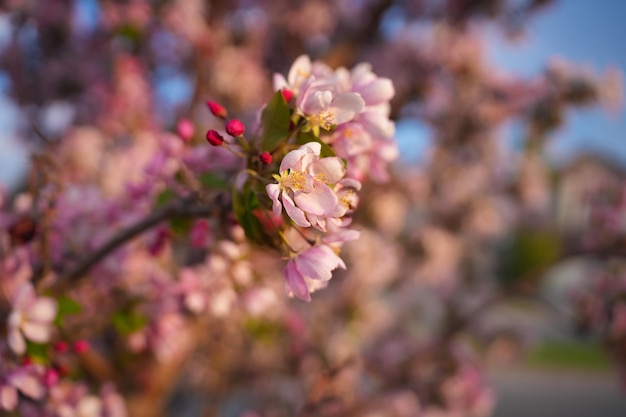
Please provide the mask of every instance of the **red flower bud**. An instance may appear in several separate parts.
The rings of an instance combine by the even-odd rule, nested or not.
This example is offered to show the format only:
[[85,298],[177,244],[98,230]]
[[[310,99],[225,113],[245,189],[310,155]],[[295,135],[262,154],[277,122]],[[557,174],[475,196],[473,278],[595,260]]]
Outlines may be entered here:
[[59,353],[64,353],[68,351],[68,345],[66,342],[60,341],[54,344],[54,350]]
[[58,372],[54,369],[51,368],[47,369],[46,368],[43,378],[44,385],[48,386],[46,387],[51,387],[55,385],[59,380],[60,376]]
[[215,102],[211,101],[207,101],[206,104],[209,109],[213,115],[219,118],[225,119],[227,116],[227,112],[225,108],[221,105]]
[[259,157],[260,157],[261,162],[265,165],[269,165],[272,161],[272,157],[270,153],[268,152],[262,152]]
[[226,124],[225,128],[227,133],[232,136],[235,137],[239,136],[243,134],[245,130],[245,126],[244,125],[240,120],[236,119],[230,119]]
[[281,92],[286,102],[289,103],[293,97],[294,95],[294,94],[291,90],[287,89],[282,89]]
[[216,131],[212,129],[207,132],[206,137],[207,140],[211,145],[216,146],[220,146],[224,141],[224,139],[222,135],[221,135]]
[[88,342],[85,340],[81,340],[74,341],[73,347],[76,353],[80,354],[84,353],[88,351],[90,347]]

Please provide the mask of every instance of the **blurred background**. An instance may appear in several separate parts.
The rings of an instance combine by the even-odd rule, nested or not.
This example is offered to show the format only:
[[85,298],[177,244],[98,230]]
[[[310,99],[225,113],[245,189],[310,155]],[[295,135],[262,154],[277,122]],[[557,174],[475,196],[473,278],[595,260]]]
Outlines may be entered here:
[[[204,105],[206,99],[218,100],[245,121],[251,121],[272,93],[272,73],[286,73],[292,61],[303,52],[335,68],[370,61],[374,72],[393,81],[397,92],[391,106],[399,152],[389,178],[377,178],[365,187],[356,221],[363,229],[363,243],[348,248],[349,270],[308,305],[295,307],[310,325],[321,318],[331,323],[327,343],[345,346],[329,356],[342,359],[342,348],[361,353],[365,364],[384,369],[365,385],[385,379],[389,393],[408,388],[425,410],[435,403],[431,416],[580,416],[617,417],[626,415],[626,113],[622,101],[622,74],[626,68],[624,2],[571,0],[296,0],[292,1],[112,0],[6,0],[0,8],[0,185],[12,198],[27,189],[32,156],[55,144],[70,143],[64,163],[74,164],[94,141],[80,138],[92,128],[112,143],[133,142],[143,131],[174,132],[180,118],[189,118],[200,132],[215,126]],[[191,416],[203,401],[173,395],[172,403]],[[226,399],[219,415],[238,415],[238,400]],[[447,353],[444,359],[429,351],[433,347]]]

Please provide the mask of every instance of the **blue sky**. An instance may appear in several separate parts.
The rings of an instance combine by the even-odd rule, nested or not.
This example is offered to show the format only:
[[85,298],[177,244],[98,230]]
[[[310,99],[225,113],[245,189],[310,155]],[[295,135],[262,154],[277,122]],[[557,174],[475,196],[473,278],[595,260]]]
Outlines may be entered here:
[[[491,57],[494,63],[514,73],[531,74],[541,70],[550,57],[559,56],[571,62],[589,66],[599,73],[609,66],[617,67],[624,73],[626,69],[626,48],[624,41],[626,30],[624,23],[626,16],[626,1],[614,0],[562,0],[534,18],[528,28],[526,41],[518,45],[513,45],[495,37],[491,43]],[[566,126],[556,134],[550,150],[551,155],[557,158],[566,157],[581,151],[591,150],[610,155],[626,164],[626,111],[622,108],[618,114],[609,114],[601,109],[583,109],[570,112]]]
[[[626,1],[614,0],[562,0],[535,15],[527,28],[525,39],[521,42],[513,43],[500,36],[489,38],[489,59],[493,64],[514,74],[530,76],[542,71],[550,58],[557,56],[576,64],[587,65],[599,73],[609,66],[614,66],[626,73],[626,47],[623,42],[626,37]],[[556,133],[549,148],[549,154],[553,160],[562,161],[580,152],[588,150],[611,156],[626,164],[626,112],[623,108],[618,114],[609,114],[599,108],[570,111],[566,125]],[[419,157],[429,144],[429,131],[415,122],[398,124],[398,137],[402,153],[411,159]],[[507,129],[510,144],[515,142],[516,129]]]

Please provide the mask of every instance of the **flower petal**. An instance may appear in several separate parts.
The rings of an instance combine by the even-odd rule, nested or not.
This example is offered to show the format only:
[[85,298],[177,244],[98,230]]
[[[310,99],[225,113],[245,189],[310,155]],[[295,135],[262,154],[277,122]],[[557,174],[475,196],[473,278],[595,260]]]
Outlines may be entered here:
[[395,94],[395,90],[390,79],[386,78],[379,78],[357,90],[358,92],[368,106],[375,105],[389,101]]
[[332,189],[324,183],[316,182],[311,192],[307,193],[296,191],[294,194],[294,200],[298,207],[307,212],[317,215],[326,215],[332,212],[338,203],[338,198]]
[[48,324],[44,324],[33,322],[24,322],[21,327],[25,337],[30,340],[39,343],[44,343],[48,341],[50,337],[50,328]]
[[22,393],[27,396],[33,399],[39,399],[44,395],[44,390],[42,385],[39,380],[36,376],[29,372],[19,372],[11,375],[9,379],[11,384],[15,387]]
[[345,176],[346,170],[340,158],[336,157],[327,157],[319,160],[315,162],[311,165],[311,173],[315,176],[321,174],[325,181],[329,184],[334,184],[338,182]]
[[327,281],[332,278],[332,270],[336,269],[339,265],[345,270],[345,265],[341,259],[327,246],[317,246],[307,250],[295,258],[296,267],[302,275],[310,279]]
[[273,215],[277,217],[281,215],[282,209],[282,205],[279,200],[280,190],[280,186],[277,184],[268,184],[266,187],[266,191],[268,195],[272,201],[272,207]]
[[353,119],[356,115],[360,113],[366,103],[364,101],[359,94],[353,93],[343,93],[336,96],[331,105],[331,109],[330,109],[334,116],[334,122],[339,125],[347,122]]
[[34,302],[36,297],[34,289],[31,283],[25,282],[18,288],[13,296],[12,303],[14,310],[23,310],[27,308]]
[[0,409],[2,409],[10,411],[14,410],[17,405],[18,399],[17,391],[14,387],[7,385],[2,385],[0,388]]
[[301,148],[290,151],[285,156],[281,162],[279,170],[281,173],[289,169],[299,171],[301,170],[301,164],[302,158],[308,153]]
[[292,294],[301,299],[307,302],[311,300],[310,294],[307,286],[303,276],[298,271],[293,260],[289,260],[287,264],[284,271],[285,275],[285,281],[288,293]]
[[294,87],[298,87],[304,80],[311,76],[311,62],[310,58],[306,55],[300,55],[294,62],[291,67],[289,71],[287,79],[290,86]]
[[26,319],[42,323],[48,323],[53,321],[56,315],[58,307],[57,303],[54,299],[47,297],[39,297],[35,302],[26,312]]
[[283,203],[285,210],[289,216],[298,226],[305,227],[309,227],[311,226],[310,222],[306,218],[305,214],[303,210],[295,206],[293,200],[289,197],[287,193],[283,192],[282,196]]
[[10,348],[16,353],[22,355],[26,350],[26,343],[23,337],[18,328],[14,327],[10,327],[8,330],[8,343]]

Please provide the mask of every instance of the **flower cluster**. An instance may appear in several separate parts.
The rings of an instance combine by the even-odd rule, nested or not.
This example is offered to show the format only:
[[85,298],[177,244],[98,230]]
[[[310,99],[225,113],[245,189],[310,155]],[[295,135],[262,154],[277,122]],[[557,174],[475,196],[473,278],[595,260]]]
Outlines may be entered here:
[[[274,76],[274,88],[282,92],[284,99],[293,107],[293,120],[301,133],[312,133],[316,141],[308,142],[287,153],[281,161],[277,174],[272,175],[276,182],[265,186],[272,203],[273,216],[278,217],[284,211],[297,228],[304,229],[309,244],[297,249],[289,243],[290,259],[285,268],[287,292],[305,300],[310,300],[310,292],[325,285],[336,268],[346,269],[346,265],[337,254],[342,242],[358,238],[358,232],[345,229],[352,220],[347,216],[356,208],[361,181],[369,171],[375,179],[383,180],[387,179],[386,164],[396,157],[393,123],[389,120],[390,100],[395,93],[391,80],[377,77],[365,63],[350,71],[343,68],[334,71],[322,63],[312,63],[309,57],[303,55],[296,59],[286,78],[280,74]],[[322,146],[326,146],[335,155],[322,157]],[[318,237],[310,239],[311,231],[316,229]]]
[[274,88],[288,92],[288,97],[295,95],[295,104],[297,111],[307,122],[305,128],[313,131],[318,137],[321,133],[324,142],[330,144],[338,156],[346,160],[349,177],[361,180],[369,175],[373,179],[384,183],[388,178],[387,165],[398,157],[398,151],[393,137],[395,130],[394,123],[389,119],[390,109],[390,101],[396,94],[391,80],[373,74],[370,64],[363,63],[358,65],[350,71],[345,68],[339,68],[334,71],[324,64],[318,62],[312,63],[308,56],[300,56],[293,64],[286,79],[280,74],[275,75]]

